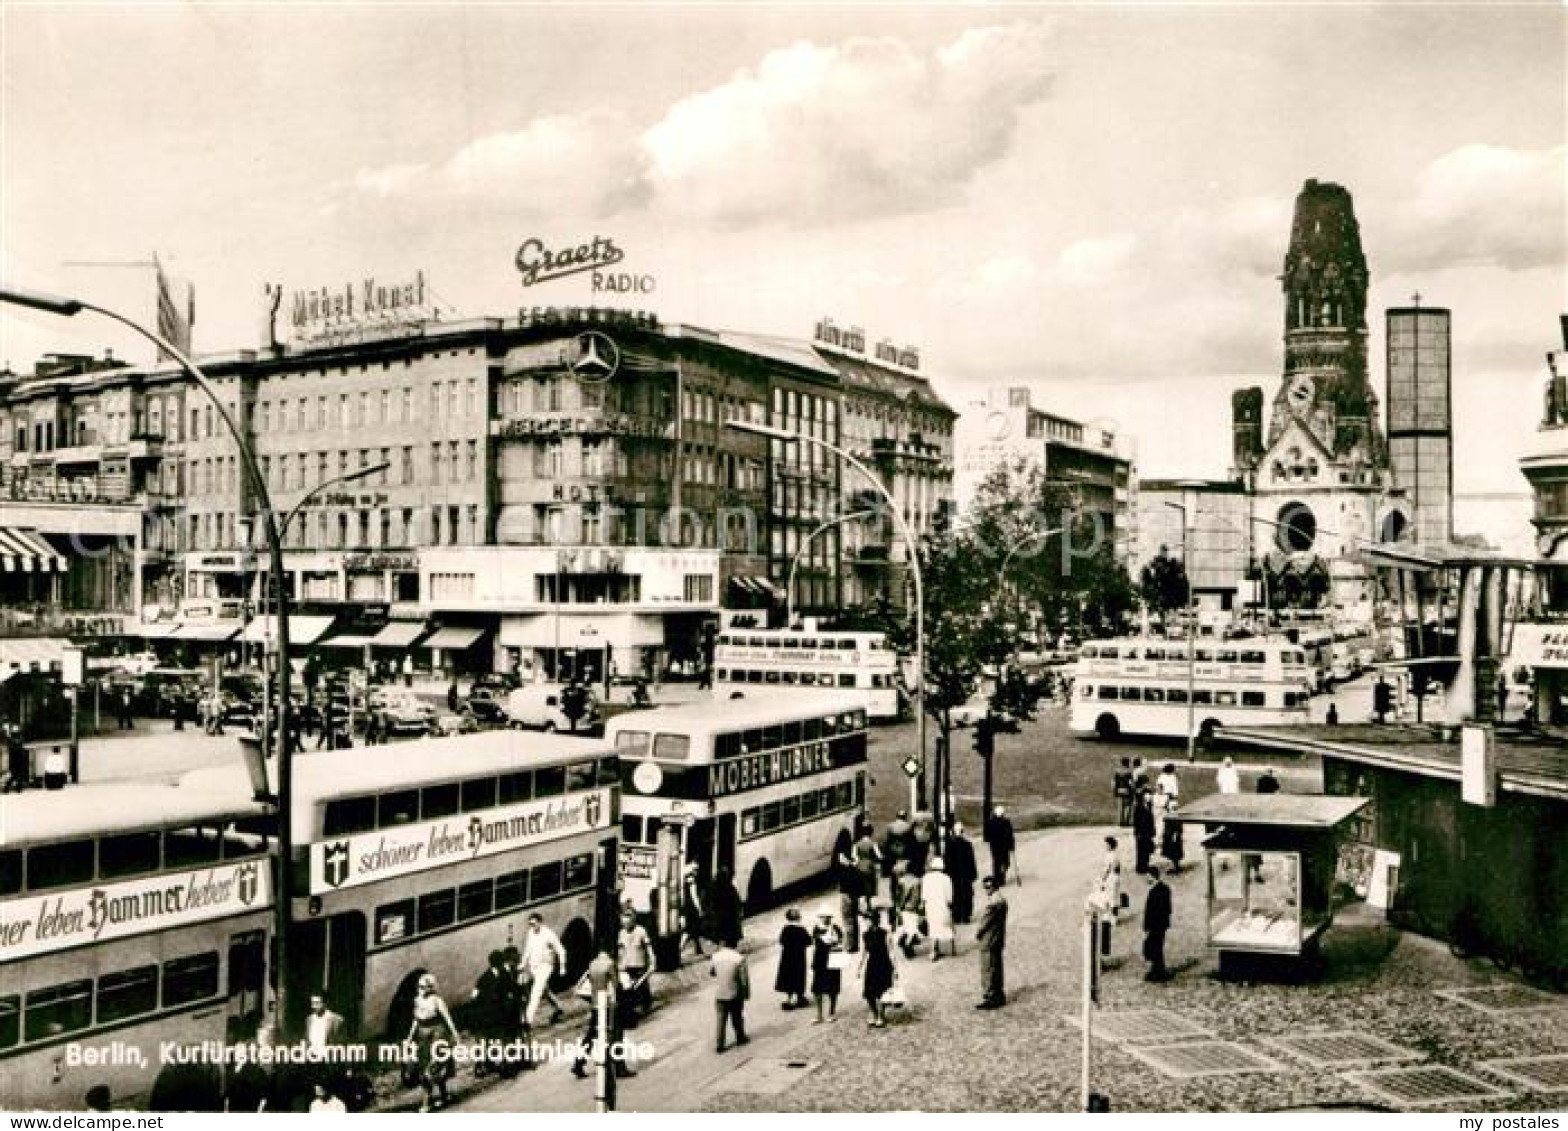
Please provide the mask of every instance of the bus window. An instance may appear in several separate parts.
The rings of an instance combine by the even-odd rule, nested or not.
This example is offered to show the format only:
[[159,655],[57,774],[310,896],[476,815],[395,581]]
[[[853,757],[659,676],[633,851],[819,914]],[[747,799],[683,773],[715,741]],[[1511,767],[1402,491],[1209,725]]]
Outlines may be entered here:
[[1238,652],[1232,649],[1222,649],[1217,651],[1216,656],[1217,662],[1235,664],[1238,660]]
[[1088,659],[1095,659],[1099,657],[1099,650],[1096,646],[1090,645],[1086,645],[1081,650],[1081,658]]
[[741,817],[740,837],[747,838],[757,835],[759,823],[759,810],[755,808],[744,810]]
[[747,646],[754,648],[764,648],[769,646],[769,642],[765,639],[756,637],[752,637],[747,640]]
[[349,835],[374,830],[376,826],[376,801],[373,795],[328,802],[325,811],[323,832],[327,836]]
[[1187,691],[1183,688],[1168,688],[1166,691],[1166,701],[1170,703],[1186,703],[1188,698]]
[[169,961],[163,964],[162,985],[162,1006],[167,1009],[179,1005],[209,999],[218,995],[219,989],[219,960],[216,951]]
[[523,870],[498,877],[495,881],[494,890],[494,907],[497,912],[525,904],[528,899],[528,870]]
[[92,1003],[92,981],[88,978],[33,991],[27,995],[25,1009],[25,1038],[31,1042],[86,1028],[91,1023]]
[[495,807],[497,802],[498,784],[494,776],[467,780],[461,784],[461,810],[466,813]]
[[597,763],[597,784],[601,786],[614,786],[619,782],[618,762],[613,758],[604,758]]
[[784,728],[783,741],[785,745],[790,746],[798,745],[802,740],[802,727],[800,721],[792,721],[785,724]]
[[837,675],[837,686],[841,688],[853,688],[855,685],[854,675],[847,673]]
[[1236,705],[1236,692],[1229,690],[1218,690],[1213,693],[1214,699],[1214,704],[1222,706],[1232,706]]
[[855,647],[855,641],[851,638],[845,638],[837,641],[836,646],[837,650],[852,651]]
[[385,828],[411,823],[417,820],[419,808],[419,794],[417,790],[406,790],[389,793],[381,796],[378,802],[378,823],[380,827]]
[[802,650],[817,650],[819,646],[819,642],[815,639],[809,638],[801,638],[799,646]]
[[158,966],[150,965],[127,970],[104,974],[98,979],[96,1002],[96,1023],[103,1025],[153,1011],[158,1008]]
[[21,890],[23,870],[22,853],[19,849],[0,851],[0,896],[8,896],[16,894]]
[[776,684],[780,682],[781,678],[781,672],[774,670],[768,670],[763,673],[763,682],[771,684]]
[[595,787],[597,774],[596,763],[592,761],[571,764],[566,768],[567,780],[566,789],[568,793],[590,790]]
[[1145,688],[1143,691],[1144,701],[1149,702],[1163,702],[1165,698],[1165,693],[1163,689],[1157,688]]
[[[378,907],[375,913],[375,938],[378,946],[408,938],[413,934],[412,926],[415,909],[414,901],[410,899]],[[499,894],[500,881],[497,881],[497,894]]]
[[729,673],[727,668],[720,667],[715,670],[716,679],[722,682],[728,681],[729,677]]
[[110,879],[157,871],[161,861],[161,836],[156,832],[143,832],[103,838],[100,843],[100,878]]
[[21,1013],[19,996],[14,995],[0,997],[0,1049],[10,1048],[18,1043],[20,1036],[20,1019]]
[[645,835],[647,844],[654,845],[658,844],[658,835],[663,826],[663,822],[662,818],[655,816],[648,816],[646,824],[646,830]]
[[804,721],[803,729],[804,739],[809,742],[819,740],[822,736],[822,724],[820,718],[811,718]]
[[1264,652],[1258,651],[1243,651],[1239,653],[1239,661],[1244,664],[1261,665],[1266,662],[1266,656]]
[[165,866],[170,869],[197,864],[215,863],[220,859],[221,837],[218,830],[204,826],[194,826],[186,829],[172,830],[165,834],[164,852]]
[[238,823],[225,828],[221,837],[224,860],[240,860],[264,854],[268,849],[268,839],[265,833],[250,827],[243,827]]
[[455,815],[459,810],[459,786],[455,783],[450,783],[426,787],[422,790],[421,811],[421,818],[426,821]]
[[591,854],[582,854],[565,860],[563,885],[565,891],[570,892],[583,890],[593,886],[593,858]]
[[617,734],[615,741],[615,747],[619,756],[625,758],[647,758],[649,739],[649,732],[638,730],[627,730]]
[[1142,697],[1142,693],[1141,688],[1134,686],[1129,686],[1120,688],[1120,698],[1125,701],[1141,701]]
[[1213,692],[1206,690],[1195,690],[1192,695],[1192,702],[1195,704],[1212,704],[1213,700]]
[[823,737],[827,737],[837,733],[837,716],[833,715],[829,715],[821,719]]
[[762,737],[762,749],[768,751],[778,749],[782,743],[783,727],[776,725],[764,727]]
[[799,642],[797,638],[790,636],[785,636],[778,642],[780,647],[787,650],[796,650],[799,646]]
[[505,805],[530,800],[533,796],[533,776],[530,772],[524,771],[502,775],[499,781],[498,799],[500,804]]
[[535,797],[548,797],[559,796],[565,792],[565,767],[546,767],[535,771]]
[[796,685],[800,678],[798,673],[794,671],[786,671],[782,673],[782,683],[789,685]]
[[490,915],[492,908],[494,883],[491,879],[487,879],[464,885],[458,889],[458,917],[460,921],[466,921]]
[[852,782],[840,782],[836,788],[837,809],[848,809],[854,805],[854,787]]
[[417,916],[418,930],[421,934],[442,929],[450,925],[455,921],[456,911],[456,893],[452,888],[440,891],[428,893],[419,897]]
[[778,802],[772,802],[762,805],[760,827],[762,832],[767,832],[777,829],[780,821],[780,806]]
[[1266,705],[1265,693],[1259,691],[1243,691],[1241,694],[1241,702],[1243,706],[1250,707],[1262,707]]
[[740,737],[738,733],[731,732],[714,736],[714,755],[716,759],[724,759],[736,757],[740,752]]
[[552,861],[535,867],[532,871],[531,880],[531,902],[540,902],[554,897],[560,894],[562,889],[562,862]]
[[621,833],[623,841],[628,844],[643,844],[643,819],[642,815],[623,814],[621,821]]
[[654,758],[675,761],[684,761],[689,757],[690,749],[690,738],[686,735],[662,733],[656,736],[654,746]]
[[830,786],[818,790],[818,813],[825,814],[836,811],[836,791],[834,787]]
[[818,792],[814,790],[801,796],[799,800],[800,812],[800,820],[807,821],[812,819],[818,815],[819,796]]
[[801,818],[801,805],[799,796],[793,796],[782,800],[780,810],[780,823],[787,826],[798,823]]
[[86,840],[36,847],[29,850],[27,858],[27,887],[32,890],[69,886],[90,882],[94,879],[94,841]]
[[1101,700],[1112,700],[1117,698],[1117,690],[1115,686],[1111,685],[1100,685],[1097,690],[1097,697]]

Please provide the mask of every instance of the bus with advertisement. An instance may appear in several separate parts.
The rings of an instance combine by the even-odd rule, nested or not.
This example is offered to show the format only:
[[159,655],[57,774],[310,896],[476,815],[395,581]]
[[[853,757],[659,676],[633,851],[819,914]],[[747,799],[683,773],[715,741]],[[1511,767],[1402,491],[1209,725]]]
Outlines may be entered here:
[[727,700],[734,692],[797,691],[807,701],[825,691],[854,692],[865,701],[870,719],[880,722],[897,721],[903,708],[896,651],[889,646],[883,633],[818,631],[813,629],[749,629],[732,627],[716,637],[713,663],[715,699]]
[[[620,774],[613,746],[602,740],[500,730],[410,741],[376,748],[373,757],[345,757],[342,752],[297,756],[293,763],[294,909],[289,968],[291,1010],[304,1007],[310,993],[321,992],[360,1040],[402,1039],[408,1028],[418,975],[430,971],[445,988],[471,987],[490,951],[522,943],[528,915],[537,911],[560,937],[568,959],[558,987],[570,987],[592,959],[595,940],[614,930]],[[203,770],[182,778],[183,788],[210,788],[221,771]]]
[[262,805],[248,799],[229,804],[167,784],[101,783],[8,795],[0,806],[0,1101],[9,1109],[82,1109],[87,1090],[102,1084],[120,1102],[147,1094],[159,1072],[161,1047],[249,1039],[263,1018],[266,962],[273,910],[271,819]]
[[726,871],[744,895],[747,912],[766,906],[777,891],[828,872],[837,853],[852,842],[855,826],[864,812],[867,786],[867,707],[858,695],[820,692],[811,698],[786,693],[734,699],[718,711],[708,702],[626,713],[609,721],[606,737],[622,760],[621,871],[623,895],[652,920],[662,955],[678,936],[681,878],[686,864],[695,866],[703,883]]

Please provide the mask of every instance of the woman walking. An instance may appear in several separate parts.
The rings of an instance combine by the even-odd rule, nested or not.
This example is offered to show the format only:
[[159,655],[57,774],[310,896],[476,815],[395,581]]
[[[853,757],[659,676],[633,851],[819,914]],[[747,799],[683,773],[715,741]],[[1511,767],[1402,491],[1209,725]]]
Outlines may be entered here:
[[424,1091],[421,1112],[438,1110],[448,1104],[447,1081],[453,1074],[452,1048],[457,1039],[457,1032],[447,1005],[438,993],[434,976],[426,972],[418,980],[418,995],[413,1004],[413,1021],[407,1038],[414,1046],[419,1081]]
[[895,891],[897,903],[898,923],[895,941],[906,957],[911,957],[922,936],[921,923],[923,912],[921,897],[922,879],[910,872],[906,862],[901,860],[895,867]]
[[800,924],[801,914],[796,908],[790,908],[786,915],[787,921],[779,936],[779,959],[774,988],[784,997],[782,1008],[789,1011],[806,1005],[805,995],[807,986],[808,956],[812,948],[812,935]]
[[863,997],[872,1013],[867,1027],[882,1028],[886,1026],[884,997],[893,984],[894,972],[890,948],[886,911],[887,905],[879,901],[873,906],[872,917],[862,936],[862,952],[860,964]]
[[[825,1020],[836,1020],[836,1005],[841,986],[841,964],[845,961],[843,949],[843,931],[835,924],[832,909],[824,906],[819,912],[818,922],[813,932],[812,969],[812,993],[815,1000],[817,1015],[815,1023],[821,1023]],[[824,1018],[824,1002],[827,1006],[827,1014]]]
[[921,899],[923,904],[927,928],[931,941],[931,962],[939,960],[945,947],[949,953],[956,955],[956,941],[953,911],[953,887],[951,879],[946,873],[944,859],[939,856],[931,856],[926,872],[921,879]]

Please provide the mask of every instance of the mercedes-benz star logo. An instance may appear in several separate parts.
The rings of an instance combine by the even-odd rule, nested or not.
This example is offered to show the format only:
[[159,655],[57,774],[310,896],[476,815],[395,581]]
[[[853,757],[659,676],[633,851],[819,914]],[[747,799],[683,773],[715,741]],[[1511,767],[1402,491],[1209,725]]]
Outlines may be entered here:
[[588,331],[577,335],[574,341],[575,355],[569,367],[574,376],[583,381],[598,383],[606,381],[617,372],[620,361],[620,350],[609,337],[599,331]]

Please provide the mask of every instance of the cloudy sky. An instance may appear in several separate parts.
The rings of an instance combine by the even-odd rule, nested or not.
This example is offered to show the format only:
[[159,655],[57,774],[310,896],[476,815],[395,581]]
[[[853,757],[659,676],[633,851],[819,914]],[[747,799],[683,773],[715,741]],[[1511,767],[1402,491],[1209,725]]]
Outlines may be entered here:
[[[1281,364],[1279,273],[1294,195],[1309,176],[1352,190],[1372,271],[1372,357],[1382,358],[1381,309],[1410,299],[1453,308],[1460,488],[1518,491],[1517,446],[1538,421],[1543,365],[1565,298],[1565,18],[1562,6],[885,6],[33,5],[1,5],[0,270],[9,282],[134,302],[146,294],[146,270],[68,264],[144,260],[153,252],[198,288],[197,350],[254,346],[262,284],[299,288],[425,273],[448,310],[473,315],[592,301],[584,277],[523,290],[512,257],[530,235],[555,248],[609,235],[658,289],[634,301],[672,321],[806,337],[821,314],[924,349],[925,366],[956,405],[989,383],[1031,384],[1040,403],[1083,418],[1111,417],[1135,435],[1144,475],[1218,474],[1229,459],[1228,391],[1244,381],[1273,394]],[[102,325],[0,314],[0,359],[20,369],[48,349],[95,349],[117,341]]]

